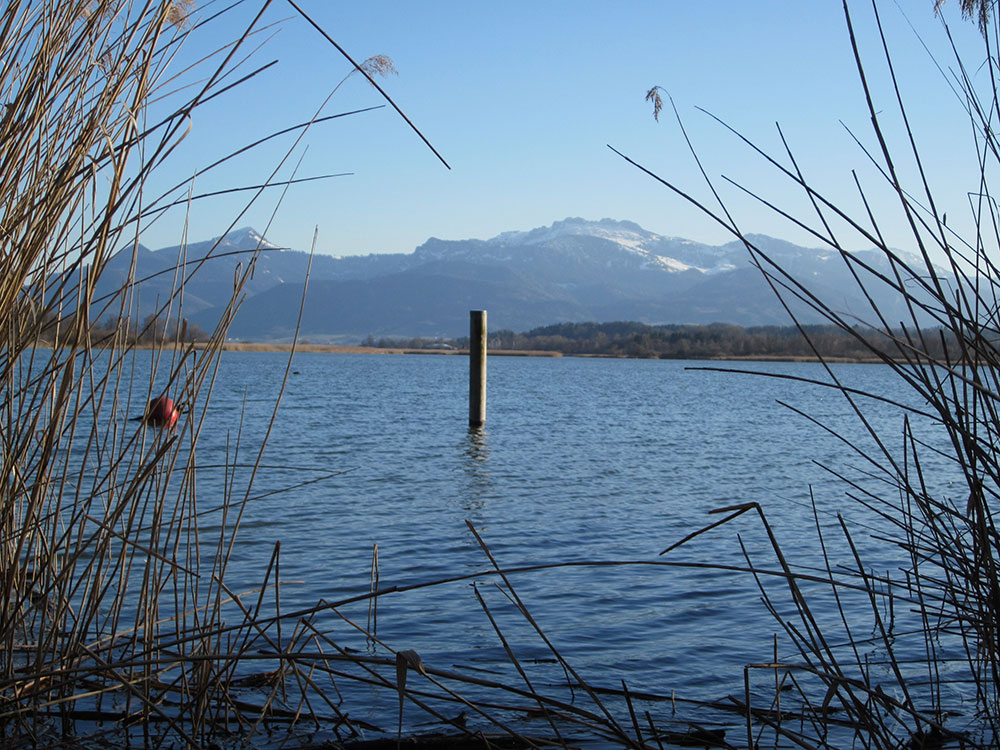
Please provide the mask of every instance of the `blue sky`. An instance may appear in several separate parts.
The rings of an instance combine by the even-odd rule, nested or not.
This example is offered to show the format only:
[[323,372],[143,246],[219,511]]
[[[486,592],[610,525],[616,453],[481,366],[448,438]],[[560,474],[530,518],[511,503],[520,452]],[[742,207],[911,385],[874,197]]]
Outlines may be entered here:
[[[781,155],[778,122],[809,179],[853,211],[862,210],[850,171],[857,168],[891,243],[905,248],[907,237],[898,209],[844,125],[875,147],[839,0],[720,0],[709,4],[667,0],[622,2],[568,1],[334,3],[323,0],[298,1],[356,60],[382,53],[391,57],[400,73],[379,82],[452,166],[447,170],[395,112],[387,108],[321,124],[308,132],[278,174],[287,177],[301,156],[298,176],[351,172],[350,176],[293,186],[272,218],[279,190],[270,191],[241,217],[242,196],[196,201],[187,218],[191,240],[206,239],[235,226],[252,225],[276,243],[307,250],[318,226],[317,251],[334,254],[410,252],[430,236],[448,239],[487,238],[508,230],[524,230],[569,217],[630,219],[655,232],[712,243],[731,240],[722,229],[606,148],[608,144],[705,200],[710,197],[670,111],[655,122],[643,94],[655,84],[671,94],[711,178],[727,175],[794,211],[809,211],[803,197],[745,145],[697,108],[709,110],[772,153]],[[282,0],[274,0],[253,61],[279,64],[193,114],[191,132],[159,179],[164,185],[186,179],[221,155],[274,130],[309,118],[352,68]],[[954,60],[931,0],[879,4],[908,107],[936,189],[953,225],[969,213],[966,193],[976,185],[968,117],[923,45],[928,46],[944,69]],[[261,182],[294,141],[290,136],[195,180],[194,193]],[[869,2],[850,3],[886,123],[897,121]],[[816,246],[820,242],[727,186],[725,192],[742,228]],[[384,103],[365,80],[354,75],[339,88],[322,113],[330,114]],[[180,53],[187,60],[238,31],[252,9],[248,4],[209,26]],[[179,242],[185,221],[183,210],[166,214],[142,234],[142,243],[154,249]],[[957,0],[951,0],[944,13],[960,48],[976,61],[983,55],[975,26],[957,16]],[[859,250],[865,241],[847,238]]]

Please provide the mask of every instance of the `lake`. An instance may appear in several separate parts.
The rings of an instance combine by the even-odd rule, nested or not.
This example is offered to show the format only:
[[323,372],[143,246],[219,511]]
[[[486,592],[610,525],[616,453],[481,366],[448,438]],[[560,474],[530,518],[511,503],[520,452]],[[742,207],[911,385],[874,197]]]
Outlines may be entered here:
[[[576,564],[512,574],[511,582],[542,631],[585,681],[597,686],[701,701],[743,694],[743,665],[772,660],[779,626],[764,608],[752,575],[703,566],[746,566],[741,540],[756,565],[778,566],[758,516],[749,512],[661,557],[662,550],[718,518],[711,509],[759,502],[792,564],[823,568],[811,495],[835,562],[854,567],[835,514],[842,512],[867,567],[884,572],[907,564],[892,547],[870,540],[870,531],[886,531],[885,522],[847,498],[848,487],[831,470],[884,494],[887,490],[865,459],[832,433],[795,412],[796,408],[874,452],[845,396],[835,390],[789,380],[695,369],[711,365],[829,381],[821,365],[800,363],[721,363],[583,358],[490,357],[486,428],[468,430],[468,361],[462,356],[347,355],[296,353],[240,527],[227,581],[233,590],[252,588],[262,577],[276,540],[280,540],[281,609],[290,611],[369,592],[375,544],[380,587],[405,586],[465,575],[465,580],[379,597],[376,636],[396,650],[413,649],[428,667],[517,682],[502,642],[476,596],[477,590],[518,658],[533,669],[538,690],[560,691],[567,678],[544,643],[497,586],[489,560],[466,525],[471,523],[504,569],[572,562]],[[240,493],[251,472],[240,468],[226,481],[218,463],[251,464],[268,429],[289,356],[281,353],[224,353],[198,446],[200,510],[220,502],[228,484]],[[350,714],[394,734],[397,707],[393,690],[338,681]],[[842,364],[832,370],[852,387],[903,400],[910,398],[884,365]],[[334,614],[313,623],[343,647],[374,656],[386,652]],[[863,399],[864,414],[896,448],[901,442],[902,414],[886,403]],[[650,703],[657,723],[687,725],[671,704]],[[818,586],[817,617],[837,628],[840,615]],[[866,637],[872,631],[867,601],[845,605]],[[370,609],[366,601],[340,609],[343,616],[365,627]],[[408,705],[404,721],[409,731],[424,731],[428,717]],[[928,457],[928,470],[947,492],[952,476]],[[740,719],[698,710],[699,721],[740,724]],[[797,660],[784,636],[777,643],[779,658]],[[209,539],[219,514],[207,514],[200,530]],[[779,583],[771,582],[777,607],[788,605]],[[916,421],[917,433],[934,442],[933,428]],[[647,563],[692,563],[675,567]]]

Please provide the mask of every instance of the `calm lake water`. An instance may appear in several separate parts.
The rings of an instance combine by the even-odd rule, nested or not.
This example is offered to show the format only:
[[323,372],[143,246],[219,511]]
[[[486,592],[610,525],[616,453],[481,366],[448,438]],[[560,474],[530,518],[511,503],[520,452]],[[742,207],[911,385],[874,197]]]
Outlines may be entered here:
[[[648,360],[490,357],[487,426],[478,433],[467,428],[468,362],[461,356],[330,355],[298,353],[254,483],[230,572],[230,587],[251,587],[260,580],[276,539],[281,541],[281,580],[281,607],[287,611],[368,591],[373,547],[377,543],[381,586],[400,586],[487,571],[491,565],[466,525],[470,521],[504,568],[568,562],[668,561],[745,566],[739,538],[759,565],[774,568],[775,559],[757,517],[748,513],[660,558],[663,549],[713,520],[712,509],[748,502],[760,502],[793,564],[822,567],[810,498],[813,494],[837,561],[853,567],[834,514],[843,512],[869,567],[884,571],[906,564],[890,549],[867,538],[880,523],[847,497],[845,484],[823,466],[886,492],[864,459],[839,439],[778,401],[785,402],[874,451],[848,401],[832,389],[772,378],[689,369],[710,363]],[[777,625],[764,608],[751,575],[699,568],[626,565],[559,568],[515,574],[511,581],[540,627],[586,681],[599,685],[702,700],[742,694],[744,664],[772,660]],[[507,679],[512,674],[501,643],[478,601],[470,580],[381,597],[377,615],[377,636],[396,649],[415,649],[426,665]],[[253,462],[267,428],[288,358],[283,353],[226,353],[198,445],[198,464],[216,465],[240,443],[236,462]],[[473,578],[519,658],[541,670],[536,687],[557,686],[566,679],[542,642],[485,574]],[[342,685],[351,714],[395,732],[395,696],[390,692]],[[892,397],[909,398],[885,367],[876,365],[836,365],[834,371],[850,385]],[[865,412],[895,447],[901,445],[902,414],[883,403],[863,401]],[[819,364],[742,362],[731,367],[829,380]],[[221,471],[207,468],[199,473],[199,506],[207,509],[223,491]],[[323,625],[346,647],[379,651],[333,614]],[[364,626],[369,606],[345,607],[342,613]],[[859,604],[858,627],[870,634],[870,614]],[[818,616],[839,624],[833,606],[819,604]],[[660,705],[653,714],[669,725],[671,710]],[[947,492],[948,475],[942,466],[936,475]],[[301,484],[331,472],[344,473],[310,484]],[[250,472],[241,469],[235,485],[245,484]],[[207,516],[202,533],[211,534],[212,516]],[[413,727],[426,719],[413,710]]]

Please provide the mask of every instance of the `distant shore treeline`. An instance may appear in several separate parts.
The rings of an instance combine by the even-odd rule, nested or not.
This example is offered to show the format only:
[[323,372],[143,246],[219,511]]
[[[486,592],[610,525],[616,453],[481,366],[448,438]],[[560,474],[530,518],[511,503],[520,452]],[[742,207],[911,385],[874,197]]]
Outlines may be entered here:
[[[739,358],[813,358],[817,352],[827,359],[872,360],[872,344],[883,350],[888,340],[886,334],[859,326],[850,333],[833,325],[789,326],[744,327],[720,323],[705,325],[651,325],[635,322],[587,323],[563,323],[536,328],[523,333],[501,330],[489,333],[488,346],[492,349],[557,351],[565,354],[631,357],[690,359]],[[467,348],[469,338],[378,338],[369,335],[363,345],[384,348],[434,349]],[[924,344],[938,350],[935,356],[943,356],[946,344],[940,336]]]

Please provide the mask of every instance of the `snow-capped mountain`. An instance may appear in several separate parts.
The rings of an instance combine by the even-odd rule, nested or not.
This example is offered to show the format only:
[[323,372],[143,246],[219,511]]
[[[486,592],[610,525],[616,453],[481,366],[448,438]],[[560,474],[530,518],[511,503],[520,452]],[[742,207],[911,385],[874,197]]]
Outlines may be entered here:
[[[740,241],[715,246],[649,232],[631,221],[566,219],[545,227],[506,232],[489,239],[447,240],[431,238],[410,253],[314,258],[300,335],[314,341],[359,339],[365,336],[464,335],[470,309],[489,309],[491,329],[506,328],[520,331],[557,322],[632,320],[649,323],[733,323],[742,325],[789,324],[789,320]],[[179,263],[185,270],[183,315],[207,329],[213,328],[232,293],[235,267],[260,249],[253,274],[244,291],[248,299],[230,330],[230,336],[253,340],[286,339],[294,330],[309,255],[279,246],[248,227],[211,240],[151,251],[141,246],[135,248],[140,316],[150,313],[180,281]],[[834,251],[800,247],[782,240],[756,235],[749,238],[762,251],[837,307],[870,317],[842,260]],[[109,292],[127,278],[134,251],[129,247],[113,259],[100,284]],[[890,312],[896,301],[888,295],[877,302]],[[800,308],[806,323],[819,321]]]
[[605,262],[608,267],[636,268],[677,272],[693,270],[707,274],[736,268],[735,260],[745,265],[746,253],[734,254],[720,248],[673,237],[665,237],[648,231],[633,222],[604,219],[595,222],[577,218],[568,218],[548,226],[526,231],[505,232],[489,240],[444,241],[433,238],[415,251],[419,257],[441,259],[445,258],[500,262],[527,262],[543,253],[562,255],[577,261],[586,258]]

